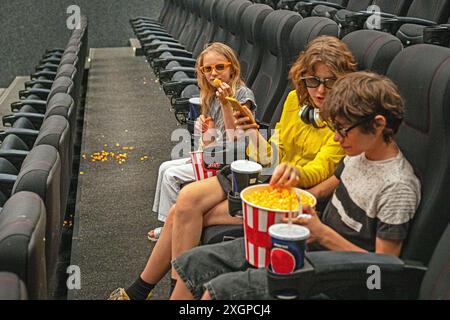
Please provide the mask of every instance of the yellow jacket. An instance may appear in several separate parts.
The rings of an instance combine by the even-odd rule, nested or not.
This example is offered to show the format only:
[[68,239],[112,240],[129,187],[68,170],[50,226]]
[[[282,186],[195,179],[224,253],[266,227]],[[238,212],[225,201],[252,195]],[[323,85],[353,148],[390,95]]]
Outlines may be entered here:
[[[271,144],[278,146],[278,163],[287,163],[295,166],[300,172],[301,176],[299,188],[308,188],[314,186],[330,177],[334,172],[336,168],[345,155],[339,143],[334,141],[334,133],[328,128],[315,128],[311,125],[305,124],[300,118],[298,114],[300,109],[298,102],[298,98],[295,90],[289,93],[284,105],[280,121],[276,124],[275,131],[269,140],[270,144],[259,134],[259,143],[260,151],[258,154],[254,145],[251,141],[248,149],[250,157],[257,159],[264,164],[273,164],[277,162],[276,155],[272,156],[272,148]],[[260,152],[267,147],[267,158]]]

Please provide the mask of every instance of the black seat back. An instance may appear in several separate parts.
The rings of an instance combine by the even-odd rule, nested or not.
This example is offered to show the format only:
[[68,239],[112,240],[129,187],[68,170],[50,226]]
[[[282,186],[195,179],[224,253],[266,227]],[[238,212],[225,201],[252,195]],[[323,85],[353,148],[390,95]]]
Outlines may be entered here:
[[400,16],[404,16],[407,12],[410,6],[411,6],[412,0],[373,0],[373,1],[372,5],[376,5],[380,8],[381,12],[395,15]]
[[358,70],[369,70],[384,75],[387,71],[389,66],[394,58],[403,48],[403,46],[400,40],[391,34],[373,30],[359,30],[349,34],[342,39],[347,45],[353,54],[358,64]]
[[290,55],[288,45],[290,33],[296,23],[302,19],[300,15],[291,11],[283,10],[275,10],[268,15],[264,21],[262,28],[262,40],[264,45],[262,49],[262,59],[260,68],[252,87],[258,106],[256,113],[256,118],[259,122],[268,124],[275,109],[283,93],[288,81],[287,77],[289,58]]
[[445,22],[449,16],[450,10],[450,1],[446,0],[435,0],[431,1],[427,0],[413,0],[413,1],[408,10],[406,16],[411,17],[423,19],[436,22],[437,23],[445,23]]
[[239,26],[241,30],[241,49],[239,55],[239,59],[241,66],[241,75],[247,86],[251,87],[259,69],[262,56],[261,53],[263,45],[261,35],[261,29],[264,21],[268,14],[274,10],[270,6],[262,4],[253,4],[245,9],[241,17]]
[[448,300],[450,297],[450,267],[449,269],[450,261],[450,223],[445,230],[436,248],[430,261],[428,269],[422,282],[419,298],[429,300]]
[[46,228],[46,209],[42,200],[36,193],[23,191],[15,194],[8,199],[0,213],[0,270],[5,271],[12,272],[19,276],[25,284],[28,290],[29,298],[34,299],[46,299],[48,295],[47,283],[45,246]]
[[195,46],[192,52],[192,55],[195,59],[202,52],[206,44],[210,42],[214,35],[216,29],[215,22],[215,14],[216,16],[215,9],[216,5],[222,1],[216,0],[212,0],[208,1],[204,1],[201,10],[204,21],[204,27],[198,38]]
[[56,266],[61,236],[62,224],[60,213],[60,169],[60,158],[56,149],[49,145],[40,145],[33,148],[27,156],[24,161],[12,191],[13,195],[21,191],[29,191],[38,194],[44,202],[46,210],[45,255],[46,259],[47,281],[49,290],[53,289]]
[[245,0],[236,0],[231,2],[226,13],[225,21],[225,25],[227,32],[227,36],[225,42],[227,45],[234,49],[237,54],[239,55],[241,51],[244,34],[241,28],[241,18],[244,12],[248,7],[252,5],[251,1]]
[[71,162],[72,162],[70,149],[72,148],[71,141],[71,133],[69,123],[65,117],[60,115],[53,115],[46,118],[41,127],[38,135],[34,144],[34,147],[41,145],[51,145],[58,151],[60,158],[61,165],[60,186],[60,219],[64,220],[71,178]]
[[450,190],[450,131],[450,49],[437,46],[421,44],[409,47],[396,56],[388,70],[387,74],[398,86],[406,104],[406,112],[404,121],[395,137],[400,148],[415,170],[422,184],[422,199],[411,226],[410,234],[402,250],[402,259],[407,260],[418,260],[427,265],[433,250],[450,219],[450,204],[448,197]]

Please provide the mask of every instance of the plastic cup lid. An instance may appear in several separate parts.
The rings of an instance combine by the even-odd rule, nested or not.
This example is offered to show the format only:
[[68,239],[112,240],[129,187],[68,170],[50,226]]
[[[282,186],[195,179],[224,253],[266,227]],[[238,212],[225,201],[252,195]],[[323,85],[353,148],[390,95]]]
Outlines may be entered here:
[[240,173],[248,174],[249,173],[261,172],[263,167],[259,164],[255,162],[247,160],[236,160],[231,163],[231,169],[233,172]]
[[269,227],[269,233],[271,237],[282,240],[296,241],[305,240],[309,238],[310,232],[308,228],[298,225],[294,224],[290,225],[286,223],[282,223],[280,224],[275,224]]
[[189,99],[189,103],[197,105],[200,105],[201,103],[200,98],[198,97],[193,97]]

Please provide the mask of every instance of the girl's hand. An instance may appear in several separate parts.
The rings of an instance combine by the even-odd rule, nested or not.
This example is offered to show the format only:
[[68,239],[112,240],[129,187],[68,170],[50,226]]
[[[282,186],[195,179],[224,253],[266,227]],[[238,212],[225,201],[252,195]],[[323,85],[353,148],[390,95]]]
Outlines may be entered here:
[[245,131],[259,128],[258,124],[254,121],[253,116],[250,119],[251,112],[246,105],[242,105],[243,109],[245,109],[246,113],[247,114],[242,114],[241,112],[237,111],[236,110],[233,114],[235,121],[236,129],[239,130]]
[[[317,215],[316,211],[308,205],[303,206],[303,212],[310,215],[310,218],[300,217],[302,218],[293,218],[291,222],[308,228],[310,232],[310,236],[307,241],[307,243],[320,242],[324,235],[327,227],[322,223]],[[283,222],[287,223],[289,218],[283,218]]]
[[299,184],[300,180],[300,173],[296,167],[283,163],[276,167],[270,181],[270,185],[274,186],[289,187],[295,187]]
[[234,95],[233,94],[231,88],[228,84],[222,81],[220,85],[220,86],[217,87],[216,95],[219,99],[221,105],[224,106],[228,106],[228,102],[225,98],[225,97]]
[[200,115],[197,119],[195,123],[195,128],[196,130],[202,132],[200,133],[205,133],[210,127],[214,127],[214,122],[213,122],[211,117],[207,117],[204,115]]

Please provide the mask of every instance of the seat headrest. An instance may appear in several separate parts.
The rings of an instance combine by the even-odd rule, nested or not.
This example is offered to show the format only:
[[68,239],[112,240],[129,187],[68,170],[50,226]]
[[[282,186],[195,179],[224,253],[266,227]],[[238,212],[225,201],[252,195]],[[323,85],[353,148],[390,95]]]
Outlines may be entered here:
[[235,34],[239,33],[241,29],[240,23],[242,15],[246,8],[248,8],[251,4],[251,2],[246,0],[234,0],[236,1],[232,1],[228,7],[227,13],[225,19],[226,19],[225,24],[226,28],[231,32]]
[[275,10],[268,15],[264,21],[262,28],[262,34],[264,46],[272,55],[277,56],[284,53],[281,51],[283,46],[288,42],[290,33],[296,23],[302,19],[300,15],[291,11],[285,10]]
[[[37,193],[45,203],[49,184],[54,183],[53,179],[60,179],[60,158],[58,152],[53,146],[47,145],[39,145],[32,149],[25,159],[13,188],[12,195],[20,191],[29,191]],[[58,181],[55,190],[59,190],[59,180]]]
[[67,64],[60,66],[58,69],[57,75],[55,76],[55,80],[60,77],[67,77],[71,79],[73,79],[76,74],[77,70],[74,65],[70,64]]
[[48,97],[48,102],[55,94],[60,93],[68,93],[72,92],[74,85],[73,81],[70,78],[62,76],[56,79],[53,84],[51,88],[51,91]]
[[64,93],[56,93],[48,102],[45,117],[45,119],[53,115],[60,115],[65,117],[66,119],[68,116],[69,111],[74,105],[74,101],[72,97],[68,94]]
[[252,43],[257,43],[261,42],[261,28],[263,23],[265,19],[269,13],[273,12],[273,10],[270,6],[263,4],[253,4],[246,8],[242,14],[240,22],[240,26],[243,32],[245,38],[247,42]]
[[294,58],[298,56],[304,49],[309,42],[315,38],[322,35],[328,35],[337,37],[338,33],[338,25],[332,20],[327,18],[321,17],[307,17],[296,24],[292,30],[289,41],[290,46],[290,50]]
[[67,148],[69,139],[70,129],[69,124],[66,118],[58,115],[54,115],[47,118],[43,123],[40,129],[39,134],[35,141],[34,146],[43,145],[50,145],[56,148],[60,152],[67,152],[67,150],[60,150]]
[[401,41],[393,35],[383,32],[372,30],[358,30],[345,36],[342,40],[347,45],[357,61],[359,70],[370,70],[384,75],[393,59],[403,48]]

